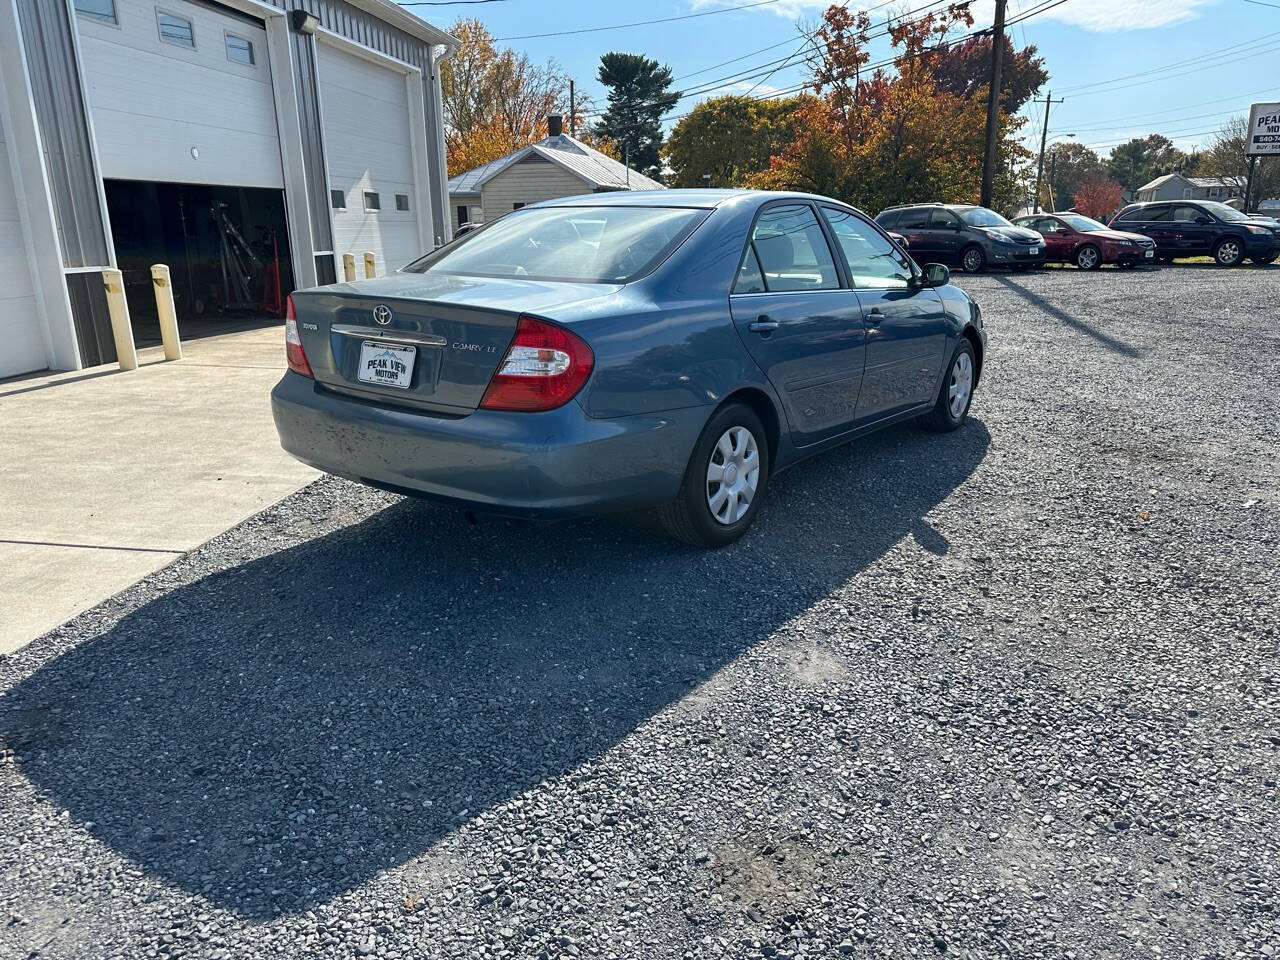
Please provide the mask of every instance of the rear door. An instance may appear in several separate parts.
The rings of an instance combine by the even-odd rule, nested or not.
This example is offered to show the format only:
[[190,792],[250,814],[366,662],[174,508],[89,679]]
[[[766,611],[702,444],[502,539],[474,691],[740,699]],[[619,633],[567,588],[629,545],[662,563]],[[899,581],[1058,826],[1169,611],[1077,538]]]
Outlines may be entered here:
[[863,374],[865,334],[858,297],[846,286],[811,203],[782,200],[763,207],[751,232],[730,299],[732,318],[749,352],[777,390],[797,445],[811,444],[849,429],[853,421]]
[[962,234],[962,224],[959,218],[952,212],[943,208],[933,208],[930,220],[930,229],[935,259],[944,262],[958,262],[963,241]]
[[948,344],[948,324],[941,298],[934,290],[915,285],[909,261],[887,237],[852,210],[824,205],[822,211],[835,237],[862,310],[866,331],[866,361],[856,415],[858,425],[872,423],[934,399]]
[[906,237],[913,256],[921,263],[939,259],[940,252],[934,233],[930,228],[932,207],[916,207],[903,210],[897,223],[895,230]]

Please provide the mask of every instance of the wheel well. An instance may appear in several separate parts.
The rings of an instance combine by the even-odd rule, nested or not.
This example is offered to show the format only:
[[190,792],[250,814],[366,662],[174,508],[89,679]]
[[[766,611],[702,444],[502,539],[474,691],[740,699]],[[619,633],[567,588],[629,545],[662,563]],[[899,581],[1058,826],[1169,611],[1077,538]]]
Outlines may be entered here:
[[973,350],[975,359],[975,365],[974,386],[980,381],[984,361],[982,342],[976,331],[972,326],[967,326],[963,331],[963,335],[969,340]]
[[776,461],[780,437],[780,425],[777,411],[769,397],[761,390],[749,387],[740,389],[726,397],[720,406],[722,407],[735,402],[740,402],[750,407],[760,419],[766,430],[766,438],[769,445],[769,460],[771,471]]

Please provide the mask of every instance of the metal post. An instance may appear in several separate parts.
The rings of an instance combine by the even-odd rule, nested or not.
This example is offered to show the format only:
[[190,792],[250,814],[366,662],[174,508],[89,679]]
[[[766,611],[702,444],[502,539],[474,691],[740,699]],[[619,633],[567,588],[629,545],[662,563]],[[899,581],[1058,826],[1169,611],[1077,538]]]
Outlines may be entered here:
[[182,353],[171,281],[170,269],[164,263],[151,266],[151,272],[165,359],[171,361],[182,359]]
[[123,285],[123,277],[120,270],[113,268],[103,268],[103,278],[119,366],[121,370],[133,370],[138,366],[128,307]]
[[1050,213],[1057,208],[1056,195],[1055,197],[1054,186],[1056,179],[1056,171],[1057,153],[1051,157],[1050,168],[1050,174],[1048,182],[1048,189],[1051,209]]
[[1246,182],[1246,188],[1244,198],[1243,212],[1247,214],[1251,212],[1253,204],[1252,196],[1255,179],[1255,168],[1259,158],[1257,155],[1250,155],[1248,159],[1248,168]]
[[992,198],[998,133],[999,104],[1002,85],[1002,64],[1005,33],[1005,20],[1006,0],[996,0],[994,24],[992,30],[992,53],[985,137],[985,148],[980,198],[980,205],[990,207]]
[[365,279],[372,279],[376,277],[376,267],[375,256],[373,252],[364,252],[363,257]]
[[569,121],[570,135],[576,138],[576,100],[575,83],[573,79],[569,79],[569,96],[570,100]]
[[344,253],[342,256],[343,270],[345,281],[349,283],[356,281],[355,268],[355,259],[352,253]]

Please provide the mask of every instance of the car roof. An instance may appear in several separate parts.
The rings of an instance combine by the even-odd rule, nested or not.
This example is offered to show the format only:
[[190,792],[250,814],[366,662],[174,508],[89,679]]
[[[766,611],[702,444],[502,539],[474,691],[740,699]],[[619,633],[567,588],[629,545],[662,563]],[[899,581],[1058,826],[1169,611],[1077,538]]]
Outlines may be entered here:
[[953,210],[962,210],[973,209],[978,206],[974,204],[964,204],[933,202],[924,203],[906,204],[890,206],[881,211],[881,214],[894,211],[918,208],[939,208]]
[[641,191],[614,191],[586,194],[554,199],[528,204],[525,208],[576,206],[591,207],[612,206],[714,208],[727,203],[746,200],[764,201],[779,199],[799,199],[848,204],[836,198],[798,192],[731,189],[676,188],[672,189]]

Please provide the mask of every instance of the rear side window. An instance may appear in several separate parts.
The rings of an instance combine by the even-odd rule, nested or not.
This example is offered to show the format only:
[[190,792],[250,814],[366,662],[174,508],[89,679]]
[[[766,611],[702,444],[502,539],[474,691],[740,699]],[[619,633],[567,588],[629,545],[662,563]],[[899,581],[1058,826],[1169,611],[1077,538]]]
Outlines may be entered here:
[[406,272],[436,272],[464,276],[517,277],[538,280],[596,283],[625,283],[654,269],[709,213],[704,209],[649,207],[568,207],[535,207],[513,212],[437,250],[405,268]]
[[911,269],[902,253],[877,231],[849,212],[823,206],[823,214],[830,225],[848,265],[854,288],[903,289],[909,286],[912,278]]
[[732,292],[738,294],[760,293],[766,290],[762,271],[752,245],[748,245]]
[[1138,216],[1134,218],[1141,221],[1166,221],[1171,219],[1170,215],[1172,211],[1171,206],[1162,206],[1150,208],[1144,211],[1139,211]]
[[897,229],[927,229],[929,224],[931,209],[926,207],[909,209],[902,212],[897,225]]
[[885,230],[892,230],[896,229],[896,223],[902,214],[898,211],[885,212],[876,217],[876,222],[882,226]]
[[835,289],[840,286],[833,257],[812,208],[806,204],[769,207],[760,215],[752,234],[751,243],[763,272],[766,289],[770,292],[790,292]]

